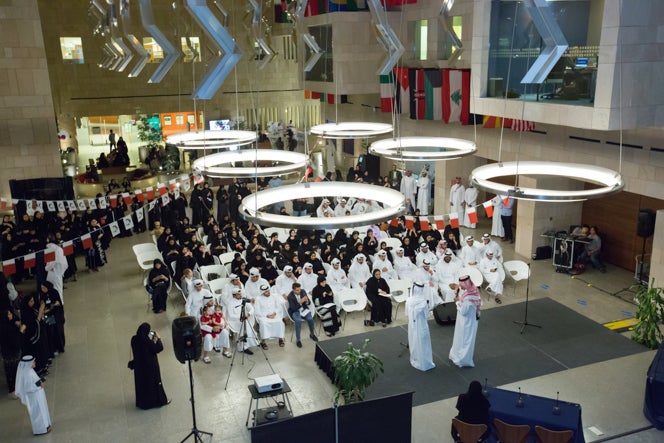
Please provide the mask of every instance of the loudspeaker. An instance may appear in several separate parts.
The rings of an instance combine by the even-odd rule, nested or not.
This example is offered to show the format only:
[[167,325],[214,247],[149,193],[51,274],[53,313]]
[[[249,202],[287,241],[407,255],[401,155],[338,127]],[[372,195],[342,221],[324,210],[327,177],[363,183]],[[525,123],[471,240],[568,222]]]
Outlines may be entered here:
[[654,234],[656,214],[653,210],[649,209],[640,209],[638,217],[637,236],[644,238],[648,238]]
[[202,351],[202,339],[200,325],[194,316],[186,316],[173,319],[172,328],[173,350],[178,361],[182,363],[191,360],[196,361],[200,359]]
[[452,302],[438,304],[433,310],[435,320],[439,325],[444,326],[453,324],[456,320],[457,309],[456,304]]

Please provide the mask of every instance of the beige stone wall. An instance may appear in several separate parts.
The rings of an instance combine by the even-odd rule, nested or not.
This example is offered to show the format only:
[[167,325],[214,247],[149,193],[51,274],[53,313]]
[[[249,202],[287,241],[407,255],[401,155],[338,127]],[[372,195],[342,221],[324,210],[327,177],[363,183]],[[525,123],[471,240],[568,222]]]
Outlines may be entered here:
[[6,0],[0,3],[0,151],[2,158],[2,165],[0,169],[0,196],[10,198],[8,180],[30,178],[63,176],[60,164],[56,125],[39,14],[36,0]]

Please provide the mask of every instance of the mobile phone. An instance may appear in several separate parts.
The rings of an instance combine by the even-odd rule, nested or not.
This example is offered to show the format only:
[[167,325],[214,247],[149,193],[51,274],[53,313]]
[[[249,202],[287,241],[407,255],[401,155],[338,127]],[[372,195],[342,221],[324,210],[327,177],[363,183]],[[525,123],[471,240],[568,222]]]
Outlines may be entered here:
[[155,335],[155,331],[150,331],[148,335],[151,340],[153,339]]

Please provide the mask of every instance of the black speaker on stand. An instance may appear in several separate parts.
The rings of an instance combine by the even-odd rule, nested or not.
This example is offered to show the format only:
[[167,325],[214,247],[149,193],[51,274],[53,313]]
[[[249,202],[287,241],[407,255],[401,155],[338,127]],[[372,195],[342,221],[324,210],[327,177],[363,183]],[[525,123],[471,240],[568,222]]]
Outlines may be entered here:
[[[641,261],[639,272],[639,283],[644,284],[643,277],[643,270],[645,266],[644,259],[646,247],[646,240],[654,234],[656,217],[655,211],[648,209],[640,209],[638,216],[637,235],[643,238]],[[644,283],[647,285],[647,281]]]
[[195,442],[202,442],[201,434],[212,436],[213,434],[208,432],[199,430],[196,422],[195,403],[193,379],[191,365],[191,361],[200,359],[202,351],[202,339],[200,326],[196,318],[192,316],[178,317],[172,322],[172,331],[173,347],[176,358],[182,363],[186,361],[188,365],[190,386],[192,415],[193,426],[191,432],[183,439],[181,443],[193,436]]

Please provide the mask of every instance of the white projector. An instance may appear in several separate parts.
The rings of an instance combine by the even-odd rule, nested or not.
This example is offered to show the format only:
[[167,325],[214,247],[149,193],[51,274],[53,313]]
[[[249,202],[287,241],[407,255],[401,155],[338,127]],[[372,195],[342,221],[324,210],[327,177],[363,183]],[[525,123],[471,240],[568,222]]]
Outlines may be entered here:
[[283,388],[283,381],[278,374],[274,374],[266,376],[260,377],[255,378],[255,385],[258,393],[263,393],[278,390]]

